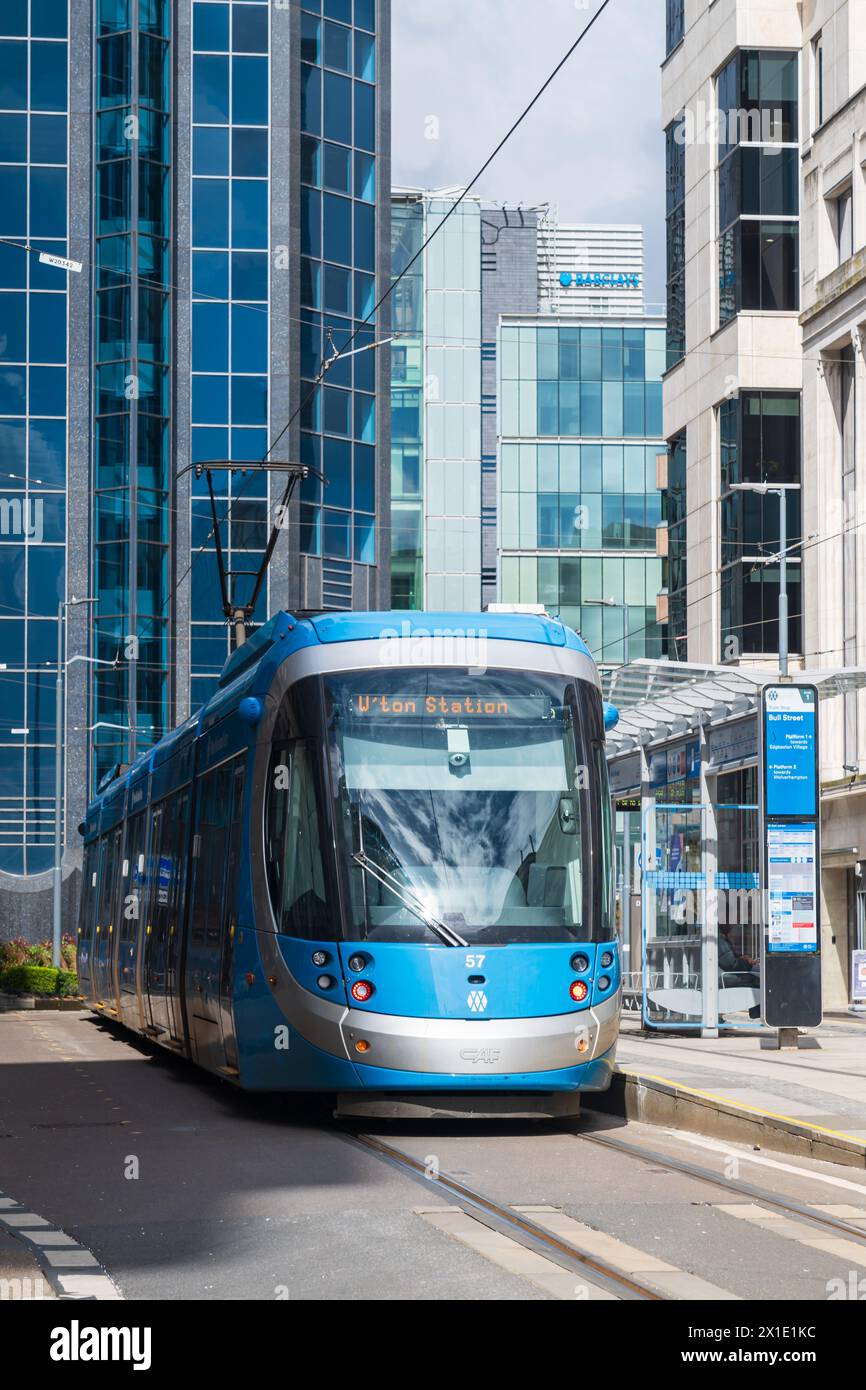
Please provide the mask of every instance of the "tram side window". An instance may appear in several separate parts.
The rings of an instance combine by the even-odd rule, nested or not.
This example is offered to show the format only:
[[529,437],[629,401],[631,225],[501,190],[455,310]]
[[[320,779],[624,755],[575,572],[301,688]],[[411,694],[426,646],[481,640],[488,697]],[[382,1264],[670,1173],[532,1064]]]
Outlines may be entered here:
[[115,831],[102,841],[101,868],[99,890],[99,898],[98,923],[103,930],[107,930],[113,919],[113,909],[115,874],[117,867],[117,848],[118,838]]
[[146,832],[146,813],[141,813],[130,821],[128,827],[126,855],[128,863],[128,875],[124,882],[124,899],[121,905],[121,920],[120,929],[121,939],[125,941],[135,940],[142,911],[145,880],[144,859]]
[[199,857],[196,864],[192,917],[192,940],[210,949],[220,948],[221,929],[225,914],[225,882],[227,878],[232,829],[242,812],[242,804],[235,794],[235,770],[239,761],[235,760],[215,768],[201,779],[196,816],[196,833],[199,840]]
[[219,946],[219,929],[225,866],[227,822],[231,806],[229,770],[226,764],[205,774],[199,784],[196,823],[198,858],[196,868],[191,938],[201,945],[213,948]]
[[82,874],[82,889],[79,918],[79,935],[83,944],[89,944],[93,932],[98,880],[99,842],[93,842],[85,847]]
[[267,831],[267,860],[272,901],[279,930],[287,935],[311,939],[334,936],[333,927],[328,916],[317,805],[313,753],[309,744],[299,741],[284,749],[276,750],[271,765]]
[[182,909],[186,891],[187,857],[187,840],[189,821],[190,796],[188,790],[175,794],[169,804],[168,817],[163,828],[163,841],[162,856],[168,861],[166,866],[171,879],[167,899],[172,918],[172,925],[178,928],[177,915]]

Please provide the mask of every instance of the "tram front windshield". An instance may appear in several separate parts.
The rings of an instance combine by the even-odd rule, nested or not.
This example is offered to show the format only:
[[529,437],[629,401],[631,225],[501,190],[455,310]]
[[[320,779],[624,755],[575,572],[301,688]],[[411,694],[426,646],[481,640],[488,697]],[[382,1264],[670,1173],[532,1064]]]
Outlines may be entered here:
[[350,888],[349,936],[373,941],[429,941],[457,937],[451,944],[586,940],[591,934],[590,796],[597,791],[595,765],[585,745],[590,687],[561,678],[529,673],[489,672],[478,677],[461,670],[360,672],[325,679],[326,711],[333,786],[338,798],[338,846]]

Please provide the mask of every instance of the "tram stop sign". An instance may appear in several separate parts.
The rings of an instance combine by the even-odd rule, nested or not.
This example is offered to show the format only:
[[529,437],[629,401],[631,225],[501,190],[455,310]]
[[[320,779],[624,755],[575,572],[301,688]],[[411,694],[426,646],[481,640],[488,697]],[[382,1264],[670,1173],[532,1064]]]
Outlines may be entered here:
[[775,1028],[816,1027],[822,1020],[820,888],[820,816],[817,689],[812,685],[776,684],[763,687],[761,704],[760,817],[763,868],[762,997],[764,1022]]

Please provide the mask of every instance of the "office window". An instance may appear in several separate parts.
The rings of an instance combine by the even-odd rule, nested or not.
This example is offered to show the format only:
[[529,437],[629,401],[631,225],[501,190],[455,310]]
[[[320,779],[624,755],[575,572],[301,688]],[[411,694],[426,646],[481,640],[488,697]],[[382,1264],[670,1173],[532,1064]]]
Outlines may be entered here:
[[813,128],[817,129],[824,123],[825,94],[824,89],[824,44],[823,35],[818,35],[813,41],[812,47],[814,110]]
[[670,54],[684,38],[684,0],[666,0],[666,53]]
[[680,122],[676,120],[666,131],[666,186],[667,266],[667,367],[672,367],[683,358],[685,351],[685,144],[681,137]]
[[687,660],[688,605],[687,586],[687,503],[686,482],[687,460],[686,432],[683,431],[668,442],[667,487],[663,497],[663,513],[668,526],[668,548],[667,573],[669,597],[668,638],[671,654],[678,660]]
[[853,189],[849,187],[834,200],[833,207],[838,260],[840,266],[853,255],[854,248],[853,237]]
[[783,504],[786,510],[787,574],[789,593],[789,650],[801,650],[801,585],[799,544],[801,540],[801,416],[799,392],[744,391],[719,407],[721,523],[721,660],[735,660],[745,654],[778,652],[778,597],[779,591],[780,495],[750,490],[750,484],[784,486]]
[[794,311],[799,307],[799,178],[797,60],[796,53],[740,50],[717,77],[717,98],[720,114],[718,189],[718,234],[719,322],[722,326],[743,310]]
[[[301,454],[323,470],[330,483],[325,495],[319,482],[309,477],[301,488],[300,547],[303,552],[374,564],[375,540],[369,515],[352,519],[359,502],[345,486],[345,471],[331,481],[330,469],[336,469],[334,445],[351,439],[354,450],[375,442],[375,415],[369,393],[374,393],[377,353],[358,351],[376,340],[375,325],[360,325],[374,307],[376,295],[375,123],[375,88],[356,78],[374,79],[375,63],[371,34],[375,9],[349,0],[327,0],[302,6],[301,155],[301,300],[307,322],[301,329],[302,396],[308,395],[324,358],[354,335],[355,355],[339,361],[329,371],[326,385],[315,393],[301,413]],[[332,565],[325,576],[325,588],[338,607],[343,605],[345,582],[330,582],[337,573]],[[330,503],[326,516],[321,511],[323,499]],[[351,604],[351,576],[347,596]]]

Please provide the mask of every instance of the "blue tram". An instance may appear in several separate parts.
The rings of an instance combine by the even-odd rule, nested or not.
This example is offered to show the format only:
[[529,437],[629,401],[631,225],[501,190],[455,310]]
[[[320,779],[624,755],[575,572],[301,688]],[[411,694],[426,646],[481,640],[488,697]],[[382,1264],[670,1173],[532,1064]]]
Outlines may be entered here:
[[102,789],[87,810],[79,939],[79,981],[92,1007],[246,1089],[337,1093],[344,1113],[569,1113],[581,1091],[606,1089],[612,1072],[621,994],[621,959],[614,919],[612,823],[604,744],[606,715],[595,665],[582,639],[557,620],[517,611],[478,614],[340,613],[297,619],[282,611],[230,656],[210,702]]

